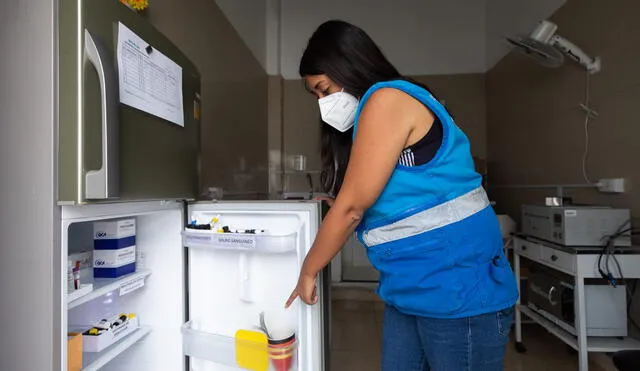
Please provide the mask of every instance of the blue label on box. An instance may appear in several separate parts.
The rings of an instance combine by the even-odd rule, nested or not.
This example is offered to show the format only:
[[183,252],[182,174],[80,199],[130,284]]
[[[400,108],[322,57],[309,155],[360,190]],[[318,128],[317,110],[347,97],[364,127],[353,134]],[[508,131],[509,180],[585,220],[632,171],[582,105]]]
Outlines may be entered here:
[[114,250],[132,246],[136,244],[136,235],[117,239],[94,239],[94,250]]
[[94,268],[94,278],[116,278],[128,274],[135,272],[135,262],[130,264],[115,268]]

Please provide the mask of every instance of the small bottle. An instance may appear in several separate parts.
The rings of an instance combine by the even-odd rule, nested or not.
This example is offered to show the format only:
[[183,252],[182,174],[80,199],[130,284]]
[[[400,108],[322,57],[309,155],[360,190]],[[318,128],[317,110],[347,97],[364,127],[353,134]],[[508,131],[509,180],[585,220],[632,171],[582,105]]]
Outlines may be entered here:
[[73,283],[75,289],[77,290],[81,288],[80,273],[80,261],[76,261],[75,264],[72,269]]
[[69,260],[68,262],[67,271],[67,292],[70,293],[74,292],[75,290],[74,278],[73,271],[74,266],[73,265],[73,261]]

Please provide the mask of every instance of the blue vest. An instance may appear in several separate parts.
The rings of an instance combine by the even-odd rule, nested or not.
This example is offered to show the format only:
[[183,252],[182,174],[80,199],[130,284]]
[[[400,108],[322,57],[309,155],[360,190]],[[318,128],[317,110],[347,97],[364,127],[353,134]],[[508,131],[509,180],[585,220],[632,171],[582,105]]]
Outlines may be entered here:
[[407,81],[397,80],[377,84],[371,87],[361,99],[355,118],[354,135],[356,137],[359,114],[371,95],[380,88],[394,88],[405,92],[425,105],[440,119],[443,127],[442,143],[434,158],[427,164],[409,167],[398,164],[380,196],[372,207],[367,210],[357,230],[358,238],[367,249],[369,260],[380,273],[379,296],[388,304],[407,314],[435,318],[459,318],[483,314],[504,309],[514,305],[518,296],[516,282],[510,266],[504,254],[499,223],[481,184],[481,177],[475,170],[467,137],[457,126],[445,108],[426,90]]

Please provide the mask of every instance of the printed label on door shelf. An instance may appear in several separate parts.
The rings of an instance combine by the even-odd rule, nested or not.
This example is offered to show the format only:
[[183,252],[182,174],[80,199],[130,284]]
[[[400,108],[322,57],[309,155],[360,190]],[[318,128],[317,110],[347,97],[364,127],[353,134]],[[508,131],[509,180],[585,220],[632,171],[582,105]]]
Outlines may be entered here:
[[198,234],[192,233],[187,235],[187,242],[194,243],[199,243],[197,242],[204,243],[209,243],[213,241],[213,237],[212,235]]
[[130,293],[138,289],[143,287],[145,285],[145,281],[143,277],[134,281],[126,283],[120,286],[119,291],[119,296],[122,296]]
[[217,241],[216,242],[218,245],[229,248],[244,249],[255,249],[256,245],[256,239],[250,236],[236,236],[229,234],[231,235],[226,235],[216,236]]

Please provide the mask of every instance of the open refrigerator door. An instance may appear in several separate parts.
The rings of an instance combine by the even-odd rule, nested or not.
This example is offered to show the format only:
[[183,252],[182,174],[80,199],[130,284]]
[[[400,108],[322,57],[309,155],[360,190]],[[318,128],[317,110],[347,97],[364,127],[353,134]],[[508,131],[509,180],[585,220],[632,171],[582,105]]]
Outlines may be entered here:
[[[319,204],[314,202],[222,202],[218,203],[197,203],[189,206],[189,222],[183,234],[183,244],[187,247],[188,285],[188,320],[182,328],[184,354],[189,357],[190,370],[199,371],[239,370],[268,371],[323,370],[325,359],[325,326],[324,310],[326,298],[322,295],[318,305],[308,306],[298,300],[286,311],[284,304],[295,286],[302,263],[316,235],[321,217]],[[321,280],[317,292],[322,293]]]

